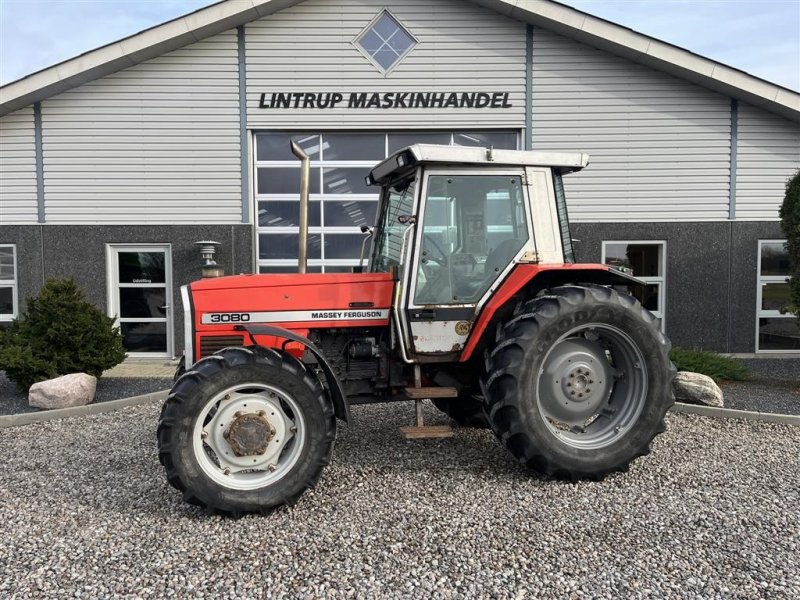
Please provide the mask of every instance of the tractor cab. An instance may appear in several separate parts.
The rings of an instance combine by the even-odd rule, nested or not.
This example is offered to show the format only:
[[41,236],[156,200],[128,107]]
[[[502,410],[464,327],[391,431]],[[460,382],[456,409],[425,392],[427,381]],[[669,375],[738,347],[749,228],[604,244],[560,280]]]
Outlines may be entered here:
[[396,272],[398,283],[393,309],[407,357],[435,356],[448,359],[462,351],[476,316],[501,281],[520,263],[561,265],[574,262],[561,180],[563,174],[582,169],[589,163],[586,153],[550,153],[426,145],[416,145],[403,149],[375,167],[366,179],[369,184],[382,186],[379,221],[369,265],[370,272]]

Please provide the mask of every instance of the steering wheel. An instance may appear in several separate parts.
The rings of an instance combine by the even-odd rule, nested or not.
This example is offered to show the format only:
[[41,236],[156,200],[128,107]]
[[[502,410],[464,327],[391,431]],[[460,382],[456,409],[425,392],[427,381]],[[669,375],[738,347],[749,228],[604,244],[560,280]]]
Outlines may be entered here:
[[[434,261],[442,267],[446,267],[448,263],[448,256],[441,247],[430,234],[423,234],[422,252],[424,257]],[[428,249],[428,246],[432,247],[438,253],[439,257],[432,256]]]

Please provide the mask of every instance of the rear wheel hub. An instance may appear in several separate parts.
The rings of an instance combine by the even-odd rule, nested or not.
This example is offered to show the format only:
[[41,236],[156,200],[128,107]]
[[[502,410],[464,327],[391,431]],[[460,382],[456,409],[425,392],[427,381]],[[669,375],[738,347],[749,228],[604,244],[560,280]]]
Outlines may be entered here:
[[238,457],[263,455],[267,450],[269,443],[276,433],[275,429],[261,412],[260,414],[250,413],[237,416],[224,436],[234,453]]

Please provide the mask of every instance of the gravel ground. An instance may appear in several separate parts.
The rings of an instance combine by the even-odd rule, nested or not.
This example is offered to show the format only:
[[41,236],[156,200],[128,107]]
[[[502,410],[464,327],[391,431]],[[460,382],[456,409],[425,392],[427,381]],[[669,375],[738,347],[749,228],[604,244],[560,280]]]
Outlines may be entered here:
[[[95,403],[135,396],[172,388],[172,379],[117,378],[99,378],[97,386]],[[27,394],[19,392],[15,384],[8,380],[4,373],[0,370],[0,415],[4,415],[34,412],[39,412],[37,408],[30,407],[28,403]]]
[[744,382],[725,382],[721,384],[725,407],[743,410],[784,414],[800,415],[800,383],[783,380],[755,380]]
[[[111,413],[0,431],[0,452],[6,464],[0,471],[0,598],[52,597],[363,598],[598,598],[728,597],[794,599],[800,592],[800,428],[684,415],[669,415],[667,432],[657,439],[652,455],[636,461],[629,473],[612,475],[604,482],[562,483],[531,475],[515,464],[486,430],[458,429],[453,440],[402,441],[396,428],[411,420],[411,404],[356,406],[352,426],[340,428],[334,459],[315,492],[305,494],[294,508],[237,520],[208,516],[183,503],[178,493],[167,485],[156,455],[155,430],[159,405],[155,403]],[[430,409],[425,417],[435,423],[443,420]]]
[[741,360],[752,372],[755,376],[773,379],[779,379],[797,382],[800,382],[800,358],[753,358]]

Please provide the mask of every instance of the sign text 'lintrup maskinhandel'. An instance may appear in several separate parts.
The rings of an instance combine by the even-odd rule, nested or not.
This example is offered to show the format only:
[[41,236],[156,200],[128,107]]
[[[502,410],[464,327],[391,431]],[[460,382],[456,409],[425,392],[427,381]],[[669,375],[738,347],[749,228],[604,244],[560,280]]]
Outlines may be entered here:
[[483,109],[485,108],[500,109],[512,108],[508,92],[336,92],[274,92],[261,94],[258,108],[267,109],[432,109],[465,108]]

